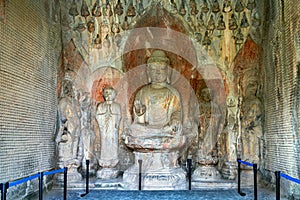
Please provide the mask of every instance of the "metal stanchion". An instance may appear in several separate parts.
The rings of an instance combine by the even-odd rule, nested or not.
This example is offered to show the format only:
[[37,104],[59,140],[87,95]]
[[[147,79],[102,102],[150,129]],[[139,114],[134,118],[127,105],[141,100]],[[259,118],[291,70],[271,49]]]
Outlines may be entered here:
[[246,194],[242,192],[241,191],[241,165],[240,161],[242,160],[238,159],[237,158],[238,166],[238,192],[241,196],[245,196]]
[[80,195],[82,197],[86,196],[89,192],[89,160],[86,160],[86,192],[85,193]]
[[40,172],[39,175],[39,200],[43,200],[43,180],[44,172]]
[[188,171],[188,180],[189,186],[188,184],[188,189],[191,190],[191,177],[192,173],[191,173],[192,159],[187,159]]
[[139,190],[141,190],[142,186],[141,188],[142,178],[142,160],[140,159],[138,160],[139,166]]
[[253,164],[253,168],[254,180],[254,200],[257,200],[258,196],[257,189],[257,164]]
[[66,200],[67,200],[67,173],[68,169],[66,166],[64,169],[64,192],[63,199]]
[[281,178],[280,173],[282,172],[278,171],[275,171],[276,181],[276,200],[280,200],[280,182]]
[[1,183],[1,200],[6,200],[6,195],[9,183],[8,185],[8,181],[7,183]]

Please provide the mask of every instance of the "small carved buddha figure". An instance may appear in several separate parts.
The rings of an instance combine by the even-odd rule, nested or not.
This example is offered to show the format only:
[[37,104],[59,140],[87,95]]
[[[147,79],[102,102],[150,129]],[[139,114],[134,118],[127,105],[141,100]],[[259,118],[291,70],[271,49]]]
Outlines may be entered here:
[[247,6],[246,6],[248,10],[251,10],[252,11],[256,6],[255,0],[248,0]]
[[203,4],[201,8],[202,13],[207,13],[209,10],[208,4],[206,0],[203,0]]
[[123,8],[122,4],[120,0],[118,0],[118,1],[115,7],[115,13],[119,16],[121,16],[123,13]]
[[245,28],[249,27],[248,18],[247,20],[246,14],[247,13],[243,12],[243,15],[240,26],[241,28]]
[[237,33],[234,38],[235,38],[235,44],[239,45],[243,44],[244,40],[244,37],[242,33],[240,27],[237,32]]
[[211,15],[207,25],[207,30],[213,31],[215,28],[215,24],[214,17],[215,16]]
[[87,24],[87,28],[90,33],[93,33],[95,30],[95,25],[94,20],[90,20]]
[[131,0],[129,5],[127,11],[126,15],[129,17],[134,17],[136,15],[135,8],[133,4],[132,0]]
[[181,5],[179,11],[180,15],[184,16],[186,13],[185,5],[184,0],[182,0]]
[[96,17],[100,17],[101,15],[101,8],[98,1],[100,0],[97,0],[94,5],[92,9],[92,16]]
[[217,13],[221,10],[220,9],[219,5],[218,0],[213,0],[212,5],[212,11],[213,13]]
[[197,8],[197,4],[196,4],[195,0],[191,0],[190,3],[190,7],[191,9],[190,14],[193,15],[197,15],[199,11]]
[[81,12],[81,16],[84,17],[85,17],[85,20],[90,14],[90,13],[87,5],[85,0],[82,1]]
[[234,15],[235,14],[232,14],[230,19],[229,20],[229,29],[232,30],[236,30],[238,27],[236,19]]
[[113,168],[118,164],[119,160],[118,155],[119,139],[119,128],[121,117],[121,108],[119,104],[114,101],[116,95],[116,91],[111,87],[104,87],[103,94],[105,101],[101,103],[97,106],[96,117],[100,130],[100,139],[101,147],[100,158],[98,158],[99,165],[103,168],[97,171],[97,177],[104,179],[115,178],[118,174],[117,170]]
[[202,45],[207,46],[211,45],[211,40],[208,34],[208,30],[207,32],[206,30],[204,38],[202,42]]
[[244,5],[242,1],[243,0],[237,0],[236,4],[235,5],[235,11],[238,12],[242,12],[244,9]]
[[76,0],[73,0],[73,1],[70,7],[69,12],[70,15],[74,17],[72,18],[74,18],[79,15],[78,8],[77,10],[77,5],[75,1]]
[[220,15],[217,25],[217,30],[225,30],[226,28],[226,27],[225,23],[223,19],[223,15]]
[[107,3],[105,7],[105,13],[104,11],[105,15],[105,16],[110,17],[113,15],[113,14],[110,3]]
[[224,0],[223,7],[223,12],[227,13],[232,11],[232,5],[231,0]]

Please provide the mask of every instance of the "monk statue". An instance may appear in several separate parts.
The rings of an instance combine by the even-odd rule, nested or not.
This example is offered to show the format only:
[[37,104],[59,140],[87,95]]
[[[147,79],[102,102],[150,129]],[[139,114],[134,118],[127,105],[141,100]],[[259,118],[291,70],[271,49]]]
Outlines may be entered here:
[[[58,149],[58,167],[62,168],[64,167],[68,167],[68,181],[77,181],[82,179],[81,175],[78,171],[79,166],[80,168],[82,158],[79,151],[78,152],[79,147],[80,125],[80,119],[81,113],[79,104],[77,100],[74,96],[73,85],[71,81],[65,80],[63,83],[63,97],[59,100],[58,109],[60,129],[56,138],[56,141]],[[58,176],[58,181],[63,183],[63,176]]]
[[114,101],[116,95],[116,91],[111,87],[105,87],[103,91],[103,96],[105,101],[99,104],[97,108],[96,114],[96,118],[100,129],[100,146],[101,144],[100,158],[98,158],[99,166],[100,164],[101,169],[97,171],[97,177],[103,179],[107,179],[116,178],[119,172],[115,168],[119,161],[118,155],[119,145],[119,129],[121,117],[121,108],[119,104]]
[[143,173],[146,174],[143,178],[143,189],[147,189],[152,190],[165,188],[166,189],[185,189],[185,172],[179,166],[177,162],[180,148],[185,144],[185,137],[183,133],[183,111],[181,97],[178,91],[170,83],[170,75],[171,73],[170,62],[164,51],[159,50],[155,50],[149,58],[147,62],[147,66],[148,84],[141,87],[137,92],[134,98],[132,111],[133,117],[133,122],[129,127],[125,127],[125,144],[134,151],[135,159],[135,165],[124,172],[123,179],[127,189],[136,189],[137,179],[136,173],[138,172],[138,161],[142,159],[143,165]]

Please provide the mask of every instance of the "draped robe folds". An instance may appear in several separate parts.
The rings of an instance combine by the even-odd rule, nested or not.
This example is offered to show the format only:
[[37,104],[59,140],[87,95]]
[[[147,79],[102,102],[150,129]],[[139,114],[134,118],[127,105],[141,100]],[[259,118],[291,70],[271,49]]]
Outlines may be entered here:
[[119,133],[118,133],[120,121],[121,119],[121,110],[120,105],[114,102],[110,103],[106,102],[104,102],[98,105],[96,116],[100,129],[100,139],[101,149],[99,162],[100,166],[105,167],[114,167],[118,162],[119,161],[118,156],[118,139]]

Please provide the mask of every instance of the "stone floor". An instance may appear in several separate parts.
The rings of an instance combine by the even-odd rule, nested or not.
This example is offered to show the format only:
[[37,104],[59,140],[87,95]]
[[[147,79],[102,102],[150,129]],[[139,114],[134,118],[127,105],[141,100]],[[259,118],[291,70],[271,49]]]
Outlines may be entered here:
[[[230,189],[226,190],[222,189],[218,190],[208,190],[200,189],[202,190],[180,191],[135,191],[113,190],[91,190],[84,198],[79,196],[85,192],[84,190],[69,190],[67,194],[67,199],[76,200],[76,199],[89,200],[112,200],[132,200],[130,199],[139,200],[144,200],[148,199],[155,200],[180,200],[184,199],[193,200],[207,200],[230,199],[253,200],[253,192],[249,189],[245,189],[243,190],[247,195],[243,197],[238,194],[236,189]],[[264,189],[259,189],[258,194],[258,199],[263,200],[275,200],[275,193]],[[62,190],[53,190],[44,195],[44,200],[58,200],[62,199],[63,195]]]
[[[97,199],[106,200],[128,200],[132,199],[137,200],[144,200],[148,199],[155,200],[180,200],[184,199],[193,200],[221,200],[230,199],[253,200],[253,188],[250,187],[246,188],[241,188],[242,192],[246,193],[246,196],[240,196],[237,191],[237,185],[235,181],[229,182],[231,181],[211,182],[212,183],[203,181],[199,182],[192,182],[192,190],[170,191],[137,191],[139,190],[131,191],[127,191],[123,189],[121,179],[117,179],[112,181],[98,181],[92,179],[90,183],[90,193],[83,197],[80,195],[85,193],[85,185],[82,181],[80,185],[68,185],[67,198],[69,200],[74,200],[78,199],[87,200],[99,200]],[[276,200],[275,191],[266,188],[262,186],[258,186],[258,200]],[[44,193],[43,200],[59,200],[63,199],[63,190],[60,188],[54,188],[49,191]],[[285,198],[281,198],[282,200],[286,200]]]

